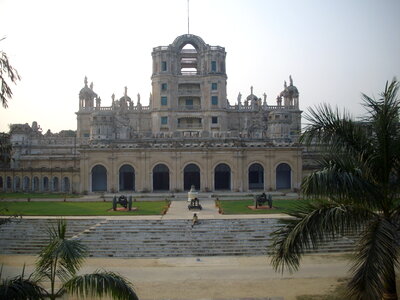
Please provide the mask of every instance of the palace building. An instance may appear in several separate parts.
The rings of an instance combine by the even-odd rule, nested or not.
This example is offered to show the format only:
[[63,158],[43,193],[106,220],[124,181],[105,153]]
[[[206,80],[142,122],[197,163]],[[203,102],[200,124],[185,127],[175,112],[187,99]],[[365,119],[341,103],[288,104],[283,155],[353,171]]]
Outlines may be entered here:
[[12,147],[10,168],[0,168],[0,191],[99,192],[152,192],[165,191],[176,192],[189,190],[192,185],[202,192],[220,191],[295,190],[299,188],[302,177],[302,148],[298,143],[301,126],[301,112],[299,108],[299,93],[291,78],[273,103],[269,103],[265,94],[260,97],[253,94],[253,87],[246,98],[239,94],[235,103],[231,105],[227,99],[226,53],[224,47],[207,45],[200,37],[190,34],[178,36],[171,45],[154,48],[152,52],[152,89],[148,106],[142,105],[139,94],[136,99],[130,97],[126,88],[123,96],[117,99],[113,94],[111,106],[102,106],[100,97],[85,77],[84,86],[79,93],[76,131],[64,131],[54,134],[49,131],[44,134],[36,122],[32,124],[14,124],[9,128]]

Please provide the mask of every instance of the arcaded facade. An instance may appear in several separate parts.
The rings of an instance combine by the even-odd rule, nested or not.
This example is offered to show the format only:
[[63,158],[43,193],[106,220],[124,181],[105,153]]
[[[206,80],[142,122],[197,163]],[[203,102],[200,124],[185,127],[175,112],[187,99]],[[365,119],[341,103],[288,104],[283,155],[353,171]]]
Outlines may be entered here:
[[119,99],[112,95],[110,106],[102,106],[100,97],[85,78],[84,85],[79,94],[79,108],[77,112],[77,131],[63,131],[57,134],[43,133],[35,121],[32,125],[16,124],[11,126],[12,159],[10,168],[0,170],[0,190],[70,192],[148,192],[169,191],[174,192],[188,190],[193,185],[200,191],[294,190],[299,188],[302,176],[302,149],[297,142],[301,126],[301,112],[299,108],[299,94],[290,76],[289,84],[284,83],[284,89],[271,104],[265,93],[260,97],[254,95],[252,86],[248,96],[243,98],[240,92],[234,104],[229,103],[227,95],[226,53],[224,47],[207,45],[199,36],[186,34],[176,38],[172,45],[153,48],[152,89],[148,106],[142,105],[139,93],[135,98],[129,97],[127,88]]

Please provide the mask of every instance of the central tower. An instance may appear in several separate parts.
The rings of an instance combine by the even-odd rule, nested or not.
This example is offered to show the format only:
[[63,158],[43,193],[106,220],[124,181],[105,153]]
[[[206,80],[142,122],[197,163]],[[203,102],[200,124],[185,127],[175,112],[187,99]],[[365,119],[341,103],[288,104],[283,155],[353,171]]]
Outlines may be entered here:
[[200,37],[190,34],[178,36],[170,46],[162,46],[154,48],[152,54],[153,63],[152,82],[152,94],[150,108],[152,112],[152,125],[153,134],[157,134],[167,132],[181,136],[183,131],[183,136],[209,136],[213,132],[226,130],[227,125],[225,116],[227,107],[226,84],[227,80],[225,60],[226,56],[225,48],[218,46],[211,46],[205,43]]

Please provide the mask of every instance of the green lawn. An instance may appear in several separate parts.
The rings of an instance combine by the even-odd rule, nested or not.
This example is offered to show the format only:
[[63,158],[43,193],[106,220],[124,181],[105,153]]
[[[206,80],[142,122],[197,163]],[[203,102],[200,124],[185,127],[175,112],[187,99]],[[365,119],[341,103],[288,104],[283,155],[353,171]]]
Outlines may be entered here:
[[0,192],[0,199],[25,199],[29,198],[33,199],[38,198],[50,199],[69,198],[76,198],[82,196],[80,195],[73,194],[57,193],[25,193],[21,192],[11,193],[6,193],[2,192],[1,194]]
[[291,209],[297,206],[301,200],[295,199],[291,199],[289,200],[285,199],[279,200],[273,200],[273,205],[274,209],[261,210],[261,209],[257,210],[253,210],[247,207],[255,205],[253,200],[220,200],[221,206],[222,206],[223,214],[270,214],[285,213],[287,209]]
[[39,215],[52,216],[106,216],[115,215],[113,216],[123,215],[161,215],[167,204],[166,201],[138,202],[133,202],[132,206],[139,209],[136,211],[128,211],[126,212],[107,210],[112,209],[112,202],[54,202],[50,201],[32,202],[4,202],[0,202],[0,210],[3,215],[12,215],[35,216]]

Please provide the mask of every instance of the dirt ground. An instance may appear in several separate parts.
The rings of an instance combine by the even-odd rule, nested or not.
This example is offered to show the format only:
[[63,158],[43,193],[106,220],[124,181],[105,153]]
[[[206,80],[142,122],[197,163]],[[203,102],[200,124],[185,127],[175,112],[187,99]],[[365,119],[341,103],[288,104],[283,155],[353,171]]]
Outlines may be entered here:
[[[274,272],[270,264],[270,260],[264,256],[256,257],[200,257],[145,259],[89,258],[80,273],[92,272],[98,269],[104,269],[116,272],[128,278],[134,285],[136,291],[141,299],[219,299],[244,298],[282,297],[286,300],[295,300],[297,295],[327,294],[337,286],[339,280],[347,276],[349,256],[344,254],[336,255],[309,255],[304,257],[300,270],[293,274],[286,273],[282,274]],[[0,264],[3,264],[3,276],[14,276],[20,274],[23,265],[26,264],[26,275],[33,270],[36,257],[17,255],[0,255]]]

